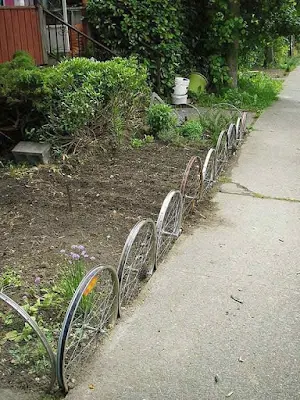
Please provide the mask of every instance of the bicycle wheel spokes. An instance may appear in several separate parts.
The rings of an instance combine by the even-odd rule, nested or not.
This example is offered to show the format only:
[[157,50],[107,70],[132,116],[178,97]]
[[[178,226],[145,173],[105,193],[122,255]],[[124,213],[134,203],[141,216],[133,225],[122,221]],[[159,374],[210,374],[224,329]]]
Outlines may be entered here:
[[57,360],[57,374],[59,386],[66,392],[73,386],[88,360],[100,341],[108,332],[115,322],[118,310],[118,292],[119,288],[117,275],[112,267],[102,267],[93,268],[83,279],[79,285],[69,305],[63,324],[59,340]]
[[203,197],[207,194],[209,190],[213,185],[215,180],[216,172],[216,160],[215,149],[210,149],[207,154],[204,164],[202,173],[203,175],[203,186],[202,197]]
[[242,132],[241,122],[241,118],[240,116],[237,120],[236,127],[236,139],[237,145],[238,147],[241,143],[242,138],[242,134],[241,130]]
[[218,175],[223,171],[228,160],[228,148],[227,133],[224,131],[222,131],[219,136],[218,141],[216,147],[215,160],[216,158],[216,165],[215,167],[217,175]]
[[246,132],[247,124],[247,112],[243,112],[242,114],[241,121],[241,140]]
[[228,149],[230,154],[232,155],[236,152],[237,144],[236,130],[236,126],[234,124],[230,124],[227,132],[228,142]]
[[185,171],[183,177],[180,189],[183,199],[183,216],[186,217],[193,208],[194,208],[195,204],[199,198],[201,193],[203,181],[202,176],[202,162],[198,156],[195,156],[190,159],[188,163]]
[[175,241],[178,237],[180,233],[182,214],[182,196],[180,192],[172,190],[166,197],[163,203],[158,217],[157,224],[157,263],[159,263],[165,256],[172,246]]
[[55,367],[55,357],[51,347],[44,334],[33,319],[28,314],[25,310],[5,294],[0,292],[0,372],[2,387],[11,387],[11,384],[18,384],[19,387],[26,389],[50,390],[53,386],[56,380]]
[[150,219],[144,220],[135,225],[128,236],[120,260],[118,270],[118,275],[120,283],[120,289],[119,308],[123,307],[130,303],[131,300],[138,295],[145,280],[152,275],[155,265],[156,237],[155,223]]

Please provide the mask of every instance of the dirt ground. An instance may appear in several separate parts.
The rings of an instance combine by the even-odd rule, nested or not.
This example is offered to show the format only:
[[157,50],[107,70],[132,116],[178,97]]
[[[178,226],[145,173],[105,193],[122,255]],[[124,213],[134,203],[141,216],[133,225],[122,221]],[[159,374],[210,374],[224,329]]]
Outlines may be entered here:
[[[110,265],[117,269],[119,259],[128,234],[135,223],[144,218],[151,218],[156,221],[162,202],[169,191],[173,189],[179,189],[185,167],[191,156],[199,155],[203,162],[208,149],[197,149],[170,146],[154,143],[139,149],[125,148],[114,154],[102,153],[89,159],[83,164],[74,163],[74,167],[70,164],[60,166],[54,165],[26,168],[3,168],[0,172],[0,234],[2,239],[0,243],[0,276],[7,267],[14,269],[21,275],[23,286],[19,288],[10,287],[4,292],[22,305],[23,296],[27,296],[35,285],[36,276],[41,278],[41,285],[54,284],[61,265],[64,261],[60,253],[62,249],[70,250],[72,245],[84,244],[90,256],[96,257],[94,264]],[[25,371],[19,374],[18,370],[2,374],[0,388],[19,388],[28,389],[28,379]],[[201,213],[197,209],[189,220],[185,222],[184,229],[188,231],[208,209],[209,201],[200,205]],[[5,371],[8,365],[0,359],[0,370]],[[0,307],[0,312],[8,312]],[[10,379],[13,372],[14,380]]]
[[156,219],[165,196],[172,189],[179,189],[185,166],[192,155],[199,154],[203,160],[207,150],[199,151],[192,149],[154,144],[150,144],[140,149],[124,149],[114,155],[104,154],[91,159],[83,165],[75,167],[63,167],[63,175],[56,172],[56,167],[34,167],[22,173],[4,170],[0,174],[0,234],[2,239],[0,245],[0,274],[6,265],[21,271],[22,278],[29,286],[33,284],[36,276],[47,282],[54,280],[61,259],[60,250],[65,249],[69,250],[72,244],[83,244],[90,254],[96,257],[95,263],[117,267],[119,258],[128,233],[138,220],[145,218]]

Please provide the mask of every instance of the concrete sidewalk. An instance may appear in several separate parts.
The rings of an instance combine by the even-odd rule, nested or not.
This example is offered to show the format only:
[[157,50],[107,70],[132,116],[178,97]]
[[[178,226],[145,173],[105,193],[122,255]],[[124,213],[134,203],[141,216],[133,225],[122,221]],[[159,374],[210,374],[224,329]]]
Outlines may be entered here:
[[189,236],[181,236],[167,262],[161,265],[145,289],[131,315],[120,321],[109,340],[101,347],[94,363],[87,368],[86,374],[66,399],[73,400],[95,399],[100,400],[210,400],[227,398],[242,400],[285,400],[300,399],[300,259],[299,255],[300,231],[300,70],[296,70],[287,79],[280,100],[259,119],[243,147],[237,166],[232,171],[232,183],[224,185],[214,200],[217,208],[216,217],[211,221],[206,221]]

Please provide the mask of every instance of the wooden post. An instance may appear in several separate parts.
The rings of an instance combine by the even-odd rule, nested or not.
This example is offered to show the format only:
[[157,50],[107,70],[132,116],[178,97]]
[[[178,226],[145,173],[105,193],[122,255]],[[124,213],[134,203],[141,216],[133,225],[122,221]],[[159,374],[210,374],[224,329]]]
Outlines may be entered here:
[[38,11],[40,27],[41,40],[42,44],[43,59],[43,63],[46,64],[48,64],[48,40],[46,24],[46,18],[42,8],[38,3],[36,6]]

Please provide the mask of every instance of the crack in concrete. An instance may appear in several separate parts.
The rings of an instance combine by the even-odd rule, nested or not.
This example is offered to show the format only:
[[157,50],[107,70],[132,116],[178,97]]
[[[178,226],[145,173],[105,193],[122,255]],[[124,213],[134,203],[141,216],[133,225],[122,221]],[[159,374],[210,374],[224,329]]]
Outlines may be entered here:
[[234,185],[239,189],[241,189],[245,191],[246,192],[235,192],[224,189],[221,187],[219,191],[221,193],[234,195],[245,196],[261,199],[270,200],[274,200],[288,202],[296,203],[300,203],[300,199],[291,198],[285,197],[281,197],[266,195],[256,192],[255,192],[251,190],[245,186],[237,182],[230,181],[229,184],[233,184]]

